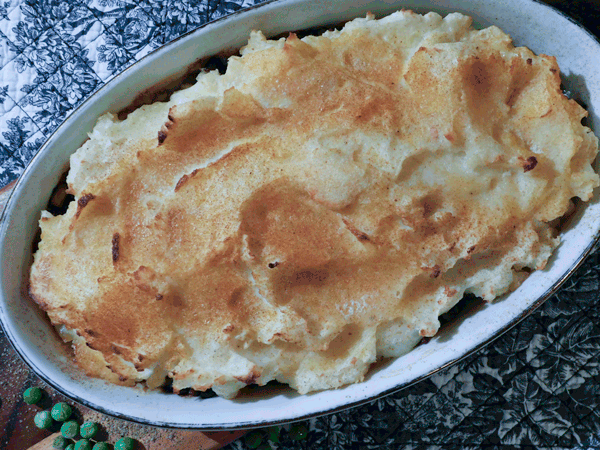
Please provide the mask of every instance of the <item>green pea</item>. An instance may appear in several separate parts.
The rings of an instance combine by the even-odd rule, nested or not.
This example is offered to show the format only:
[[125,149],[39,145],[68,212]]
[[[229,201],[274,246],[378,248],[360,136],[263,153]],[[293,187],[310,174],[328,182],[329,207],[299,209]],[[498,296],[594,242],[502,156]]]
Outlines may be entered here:
[[104,442],[98,442],[93,446],[92,450],[110,450],[110,446],[108,443]]
[[66,448],[67,444],[67,440],[62,436],[58,436],[54,439],[53,443],[52,448],[56,449],[63,450]]
[[63,402],[61,402],[54,405],[51,410],[51,415],[54,420],[62,422],[66,421],[72,414],[72,410],[70,406]]
[[37,427],[41,429],[48,429],[52,424],[52,419],[51,414],[47,411],[42,411],[37,413],[34,417],[34,422]]
[[31,405],[38,403],[41,399],[43,395],[43,394],[42,390],[38,387],[31,387],[24,391],[23,396],[24,401],[28,404]]
[[[60,430],[63,437],[68,439],[72,439],[76,437],[79,433],[79,427],[78,423],[74,420],[70,420],[70,421],[63,423]],[[81,436],[84,437],[88,437],[86,436]]]
[[272,442],[273,444],[277,444],[279,443],[280,429],[278,426],[273,426],[266,429],[268,440]]
[[132,438],[128,437],[123,437],[117,441],[114,446],[115,450],[133,450],[135,446],[135,442]]
[[73,443],[72,443],[68,445],[67,446],[65,449],[66,450],[74,450],[74,448],[75,448]]
[[92,446],[89,440],[85,439],[80,439],[82,440],[77,441],[74,446],[74,450],[92,450]]
[[299,424],[293,424],[290,429],[289,433],[290,439],[294,440],[295,441],[300,441],[306,439],[308,432],[307,426],[301,423]]
[[259,447],[259,446],[262,442],[262,434],[258,431],[253,431],[246,435],[244,440],[247,447],[251,449],[255,449]]
[[97,433],[99,429],[99,427],[97,423],[93,422],[86,422],[81,425],[80,430],[81,437],[90,439],[94,437]]

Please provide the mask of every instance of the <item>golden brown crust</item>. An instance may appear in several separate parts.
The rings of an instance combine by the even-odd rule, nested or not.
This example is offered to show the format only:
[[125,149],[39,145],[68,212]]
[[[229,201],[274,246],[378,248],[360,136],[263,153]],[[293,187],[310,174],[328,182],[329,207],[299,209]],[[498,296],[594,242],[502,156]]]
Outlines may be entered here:
[[421,17],[405,11],[379,23],[371,19],[350,23],[343,32],[300,40],[294,35],[279,43],[268,43],[256,34],[242,57],[231,59],[227,75],[200,78],[197,96],[160,106],[164,120],[138,140],[114,137],[107,147],[115,152],[111,165],[98,171],[92,160],[102,153],[103,137],[93,138],[74,158],[77,168],[70,177],[78,198],[66,215],[42,222],[43,237],[32,271],[31,293],[55,323],[79,332],[86,345],[77,343],[77,361],[93,374],[125,383],[146,380],[156,386],[168,375],[174,379],[174,389],[214,387],[221,395],[230,396],[245,384],[280,379],[305,392],[360,380],[377,354],[400,354],[408,341],[436,333],[438,315],[453,306],[467,290],[490,300],[523,280],[513,267],[542,267],[556,243],[545,223],[564,214],[573,196],[587,199],[598,180],[590,166],[598,143],[580,123],[585,111],[561,94],[556,59],[513,48],[508,37],[495,28],[474,32],[463,15]]

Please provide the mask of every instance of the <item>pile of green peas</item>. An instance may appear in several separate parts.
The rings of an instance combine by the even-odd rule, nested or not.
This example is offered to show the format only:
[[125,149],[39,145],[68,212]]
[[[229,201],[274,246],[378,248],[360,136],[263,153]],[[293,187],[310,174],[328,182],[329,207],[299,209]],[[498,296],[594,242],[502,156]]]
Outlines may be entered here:
[[[37,427],[41,429],[48,429],[53,426],[54,422],[62,422],[60,429],[61,435],[56,437],[53,442],[53,448],[59,450],[111,450],[111,445],[105,442],[93,442],[92,440],[96,435],[99,429],[98,423],[87,421],[80,426],[76,420],[69,420],[72,415],[72,408],[66,403],[62,402],[54,404],[50,411],[41,411],[36,414],[34,418],[34,422]],[[26,403],[30,405],[36,404],[43,398],[43,391],[38,387],[29,387],[23,394],[23,398]],[[134,450],[135,446],[135,441],[129,437],[123,437],[114,444],[114,450]],[[82,438],[74,441],[79,436]]]
[[[42,411],[36,414],[34,421],[39,428],[46,429],[51,427],[54,420],[63,423],[61,427],[61,435],[56,438],[52,447],[59,450],[110,450],[110,444],[103,442],[95,442],[93,446],[90,440],[95,436],[98,430],[98,424],[94,422],[85,422],[81,426],[74,420],[68,421],[72,413],[72,408],[67,404],[63,402],[54,405],[50,412]],[[253,431],[247,434],[244,439],[246,446],[251,449],[264,450],[272,448],[268,443],[278,444],[281,429],[275,426],[266,429]],[[305,440],[308,434],[308,428],[302,423],[292,424],[288,434],[290,439],[296,441]],[[35,386],[26,390],[23,395],[24,401],[31,405],[41,401],[43,391]],[[136,441],[129,437],[123,437],[114,444],[114,450],[134,450]],[[69,442],[79,434],[83,438],[75,442]]]

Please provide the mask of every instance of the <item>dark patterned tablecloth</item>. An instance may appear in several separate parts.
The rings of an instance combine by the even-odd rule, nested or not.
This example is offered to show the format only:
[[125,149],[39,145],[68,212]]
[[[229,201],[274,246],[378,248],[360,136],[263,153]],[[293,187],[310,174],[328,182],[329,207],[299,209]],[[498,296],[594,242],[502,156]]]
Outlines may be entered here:
[[[595,252],[568,282],[535,313],[495,342],[456,365],[412,387],[364,406],[305,422],[309,430],[307,440],[294,441],[288,425],[281,433],[279,443],[270,442],[266,448],[299,449],[526,448],[600,449],[600,252]],[[0,188],[15,180],[43,142],[72,109],[118,72],[162,44],[206,22],[253,4],[253,0],[77,0],[0,0]],[[547,0],[553,5],[569,14],[600,36],[600,0]],[[230,444],[229,450],[247,448],[248,442],[242,439]]]

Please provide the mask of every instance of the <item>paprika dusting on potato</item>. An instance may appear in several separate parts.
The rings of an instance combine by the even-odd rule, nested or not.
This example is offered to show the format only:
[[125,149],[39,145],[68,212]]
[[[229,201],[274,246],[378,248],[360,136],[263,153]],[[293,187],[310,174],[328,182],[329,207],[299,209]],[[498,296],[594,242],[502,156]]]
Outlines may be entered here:
[[559,71],[555,58],[514,47],[509,37],[496,27],[474,30],[469,17],[457,14],[442,16],[401,11],[376,21],[372,16],[347,23],[343,29],[313,36],[269,40],[255,31],[239,56],[230,57],[226,73],[201,72],[195,85],[174,93],[168,102],[142,106],[122,121],[110,113],[101,117],[84,145],[72,157],[67,182],[75,200],[63,216],[42,212],[42,237],[31,272],[30,291],[65,340],[72,342],[76,361],[88,374],[126,385],[142,382],[155,389],[171,377],[173,389],[213,390],[220,396],[233,397],[243,386],[278,380],[303,393],[361,381],[376,358],[400,356],[439,328],[438,316],[453,307],[467,292],[489,301],[519,285],[533,269],[543,269],[559,239],[549,223],[567,213],[575,196],[587,202],[599,180],[591,165],[598,151],[598,139],[581,122],[587,112],[561,93]]

